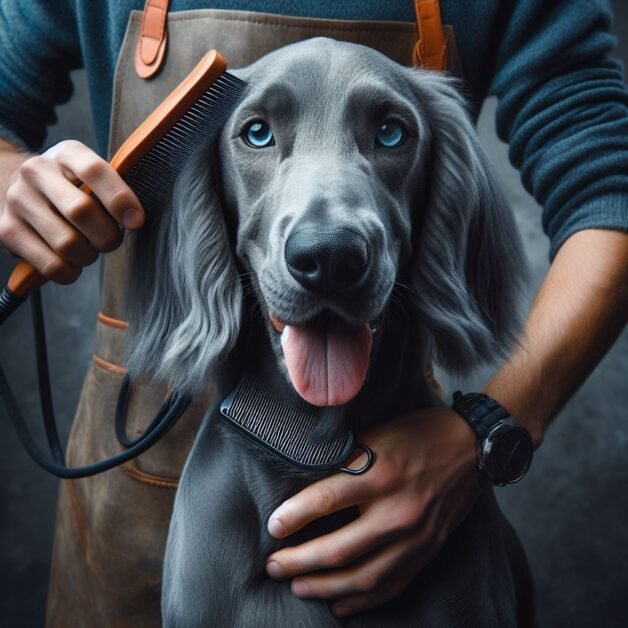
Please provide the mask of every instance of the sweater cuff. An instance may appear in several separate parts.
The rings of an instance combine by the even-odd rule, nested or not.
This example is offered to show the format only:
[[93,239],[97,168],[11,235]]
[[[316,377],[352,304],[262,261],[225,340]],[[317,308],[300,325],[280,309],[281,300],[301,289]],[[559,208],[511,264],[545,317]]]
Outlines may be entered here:
[[571,212],[551,239],[549,256],[551,262],[562,245],[572,234],[585,229],[608,229],[628,232],[628,194],[622,193],[616,193],[591,199],[578,207]]
[[28,145],[20,136],[4,125],[0,124],[0,138],[10,142],[14,144],[21,150],[28,153],[32,153],[35,152],[33,148]]

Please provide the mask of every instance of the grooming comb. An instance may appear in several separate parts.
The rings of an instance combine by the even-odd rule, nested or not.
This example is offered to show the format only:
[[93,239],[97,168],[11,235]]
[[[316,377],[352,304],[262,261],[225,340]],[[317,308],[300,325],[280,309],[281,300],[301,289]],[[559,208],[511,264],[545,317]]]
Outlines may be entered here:
[[[227,62],[217,51],[213,50],[206,54],[192,71],[128,138],[116,153],[110,163],[137,195],[147,213],[164,206],[168,201],[176,179],[189,157],[195,150],[218,132],[243,95],[246,83],[226,72]],[[6,286],[0,294],[0,325],[32,293],[48,281],[27,262],[21,259],[14,269]],[[86,186],[81,186],[86,193],[92,193]]]
[[[270,392],[256,377],[246,372],[238,385],[221,404],[221,413],[230,425],[253,442],[288,463],[301,469],[318,472],[336,470],[354,474],[364,473],[370,468],[373,458],[372,452],[364,445],[358,442],[353,432],[348,429],[336,437],[320,441],[311,440],[310,436],[319,418],[314,407],[309,408],[305,407],[297,408]],[[367,454],[367,460],[362,466],[356,469],[345,466],[348,460],[356,449],[361,449]]]

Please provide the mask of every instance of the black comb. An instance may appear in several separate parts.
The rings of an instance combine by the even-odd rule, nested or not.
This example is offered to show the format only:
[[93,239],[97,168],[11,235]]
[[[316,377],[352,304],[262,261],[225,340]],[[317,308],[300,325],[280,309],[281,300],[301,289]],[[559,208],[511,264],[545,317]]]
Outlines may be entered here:
[[[338,436],[321,441],[313,441],[310,437],[319,419],[316,410],[305,407],[297,408],[269,391],[253,374],[245,373],[238,385],[222,403],[220,409],[222,414],[230,425],[252,441],[279,458],[298,468],[311,471],[322,471],[339,470],[354,474],[361,474],[369,469],[373,460],[372,452],[364,445],[358,442],[353,432],[348,429]],[[355,469],[344,466],[356,449],[362,449],[367,455],[367,461],[359,468]]]
[[167,206],[177,178],[191,155],[200,147],[216,136],[241,98],[247,83],[225,71],[192,106],[153,147],[123,178],[134,191],[147,212],[158,211]]

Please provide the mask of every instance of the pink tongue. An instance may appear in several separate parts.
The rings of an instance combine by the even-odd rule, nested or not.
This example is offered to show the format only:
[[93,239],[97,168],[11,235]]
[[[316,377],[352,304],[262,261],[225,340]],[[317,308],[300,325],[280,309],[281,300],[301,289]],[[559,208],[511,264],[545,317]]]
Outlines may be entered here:
[[368,367],[372,342],[372,336],[368,325],[358,326],[291,326],[287,325],[283,331],[281,341],[290,378],[297,392],[309,403],[319,406],[332,406],[347,403],[358,393],[363,384]]

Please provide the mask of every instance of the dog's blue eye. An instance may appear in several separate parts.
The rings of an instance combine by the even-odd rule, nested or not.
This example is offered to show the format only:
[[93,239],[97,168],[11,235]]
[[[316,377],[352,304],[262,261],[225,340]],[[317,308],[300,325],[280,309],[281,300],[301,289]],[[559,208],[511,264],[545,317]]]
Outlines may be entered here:
[[272,131],[267,123],[260,120],[258,120],[251,123],[245,130],[243,134],[243,138],[248,145],[254,148],[263,148],[274,144],[274,140]]
[[398,123],[389,119],[380,126],[376,137],[377,143],[386,148],[392,148],[401,144],[405,138],[405,132],[402,126]]

